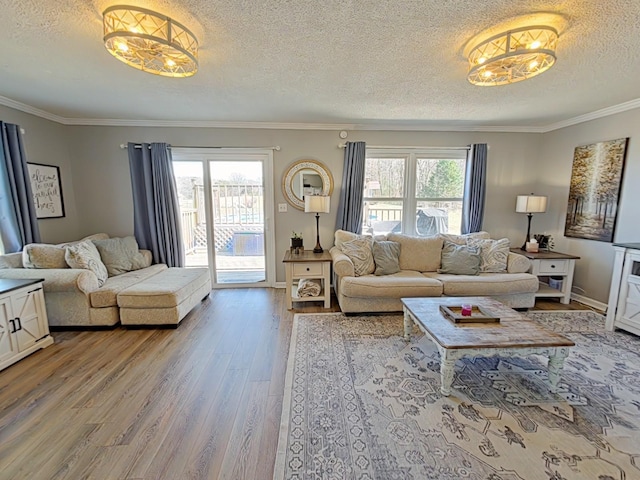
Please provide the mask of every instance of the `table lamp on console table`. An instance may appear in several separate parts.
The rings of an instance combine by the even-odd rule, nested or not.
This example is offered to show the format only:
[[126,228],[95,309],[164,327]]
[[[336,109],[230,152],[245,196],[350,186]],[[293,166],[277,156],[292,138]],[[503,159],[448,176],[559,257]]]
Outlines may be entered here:
[[527,242],[531,242],[530,226],[533,213],[542,213],[546,212],[547,204],[547,196],[538,196],[533,194],[527,195],[518,195],[516,202],[516,213],[526,213],[528,217],[528,224],[526,238],[520,250],[526,251]]

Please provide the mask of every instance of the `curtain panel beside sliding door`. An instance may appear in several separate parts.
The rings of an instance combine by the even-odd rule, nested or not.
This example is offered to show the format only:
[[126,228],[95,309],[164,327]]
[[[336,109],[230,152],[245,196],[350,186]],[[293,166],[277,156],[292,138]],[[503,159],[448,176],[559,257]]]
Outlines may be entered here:
[[136,238],[141,248],[151,250],[155,263],[164,263],[171,267],[184,267],[184,250],[180,230],[180,217],[176,186],[172,163],[170,146],[165,143],[137,144],[129,143],[128,147],[134,208],[134,230]]

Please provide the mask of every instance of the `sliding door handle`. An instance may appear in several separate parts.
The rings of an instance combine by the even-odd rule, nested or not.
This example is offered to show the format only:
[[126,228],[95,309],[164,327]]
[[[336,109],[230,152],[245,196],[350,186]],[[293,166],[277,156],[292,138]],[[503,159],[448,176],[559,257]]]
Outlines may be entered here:
[[9,333],[12,334],[16,332],[15,320],[14,319],[10,319],[9,322],[11,325],[11,329]]

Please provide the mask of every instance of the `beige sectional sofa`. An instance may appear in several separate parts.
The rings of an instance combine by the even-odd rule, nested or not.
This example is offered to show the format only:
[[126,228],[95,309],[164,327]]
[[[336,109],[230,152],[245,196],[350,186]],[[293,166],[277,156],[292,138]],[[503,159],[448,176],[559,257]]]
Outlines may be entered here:
[[376,275],[372,273],[357,275],[353,259],[343,252],[343,244],[361,236],[349,232],[337,231],[335,237],[335,245],[330,251],[332,257],[334,273],[333,284],[342,311],[346,313],[383,312],[391,312],[402,311],[401,297],[465,296],[490,296],[513,308],[529,308],[534,306],[538,283],[537,277],[528,273],[530,262],[526,257],[511,252],[503,253],[507,267],[501,272],[480,273],[476,275],[461,275],[446,273],[437,273],[441,266],[441,257],[444,241],[453,242],[459,245],[466,244],[468,238],[489,239],[488,232],[480,232],[466,236],[438,235],[431,237],[413,237],[393,233],[380,237],[375,240],[389,240],[400,244],[399,264],[400,272],[384,275]]
[[[44,293],[50,327],[112,327],[122,321],[121,306],[129,310],[123,325],[176,325],[199,301],[207,296],[211,290],[210,277],[207,269],[170,269],[164,264],[152,264],[151,251],[139,250],[135,270],[108,276],[102,285],[98,275],[88,268],[47,268],[53,266],[61,267],[59,260],[50,262],[40,259],[40,268],[34,268],[31,259],[26,253],[28,245],[23,252],[0,255],[0,278],[23,279],[39,278],[44,279]],[[57,245],[59,248],[87,241],[110,239],[107,234],[96,234],[75,242]],[[25,262],[32,268],[25,268]]]

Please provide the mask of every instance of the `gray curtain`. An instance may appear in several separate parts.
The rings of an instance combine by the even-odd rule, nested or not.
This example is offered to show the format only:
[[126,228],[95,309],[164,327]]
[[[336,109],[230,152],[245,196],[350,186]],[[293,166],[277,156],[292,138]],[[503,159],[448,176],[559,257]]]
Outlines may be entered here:
[[363,201],[366,145],[365,142],[347,142],[345,147],[344,162],[341,194],[337,214],[336,229],[340,229],[356,233],[360,233],[363,221]]
[[482,228],[486,191],[487,144],[472,144],[469,149],[467,158],[462,217],[462,227],[461,229],[463,234],[480,231]]
[[180,228],[180,214],[170,148],[167,143],[143,143],[136,148],[136,144],[129,143],[128,148],[134,207],[134,230],[136,238],[141,248],[151,250],[155,263],[164,263],[171,267],[184,267],[184,251]]
[[0,122],[0,238],[6,253],[18,252],[27,244],[40,242],[40,236],[32,194],[24,149],[19,125]]

